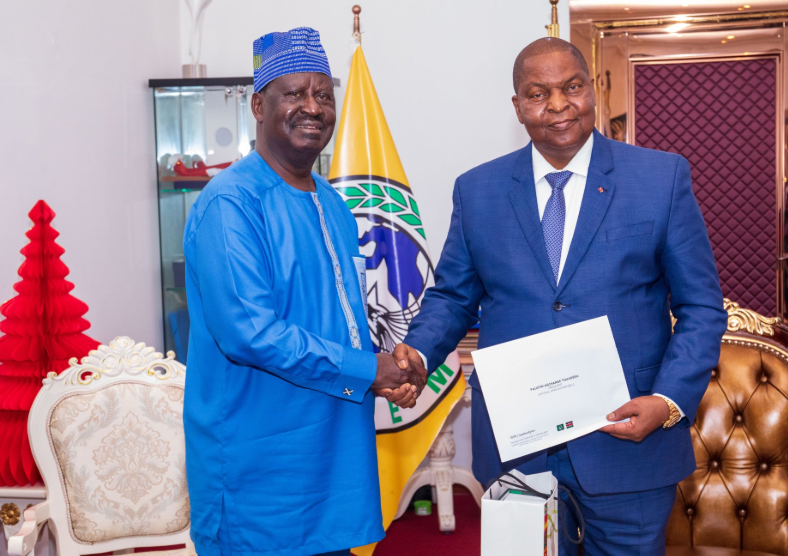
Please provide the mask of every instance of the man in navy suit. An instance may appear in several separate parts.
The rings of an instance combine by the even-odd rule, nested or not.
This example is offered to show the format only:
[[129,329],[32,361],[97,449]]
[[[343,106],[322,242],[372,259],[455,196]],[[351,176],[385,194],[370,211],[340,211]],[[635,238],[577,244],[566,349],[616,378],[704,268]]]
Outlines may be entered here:
[[[551,470],[579,501],[586,526],[585,555],[664,555],[666,525],[675,500],[676,484],[694,471],[695,461],[689,429],[718,358],[727,319],[707,230],[693,192],[688,161],[679,155],[644,149],[609,140],[594,130],[595,96],[585,59],[573,45],[556,38],[536,40],[519,54],[514,67],[514,111],[532,139],[525,148],[472,169],[456,180],[450,229],[436,272],[436,285],[426,293],[420,314],[413,320],[404,343],[396,347],[395,358],[435,370],[464,336],[482,306],[479,348],[497,344],[605,315],[609,318],[632,400],[608,416],[610,422],[630,418],[558,447],[503,464],[499,458],[482,390],[474,373],[472,379],[473,471],[484,486],[503,471],[515,468],[527,474]],[[577,554],[577,548],[561,535],[561,554]],[[568,514],[569,531],[577,531],[573,516]],[[670,311],[678,319],[672,333]]]

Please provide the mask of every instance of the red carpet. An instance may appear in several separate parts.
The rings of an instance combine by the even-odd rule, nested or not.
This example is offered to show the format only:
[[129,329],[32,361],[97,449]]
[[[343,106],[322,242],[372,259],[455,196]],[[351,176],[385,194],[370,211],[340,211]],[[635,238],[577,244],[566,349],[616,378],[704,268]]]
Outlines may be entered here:
[[392,523],[387,532],[386,538],[378,544],[373,556],[443,556],[480,556],[480,527],[481,511],[469,493],[463,489],[456,489],[454,498],[456,529],[453,533],[447,534],[440,533],[437,512],[437,506],[433,505],[431,516],[417,516],[411,509],[400,519]]

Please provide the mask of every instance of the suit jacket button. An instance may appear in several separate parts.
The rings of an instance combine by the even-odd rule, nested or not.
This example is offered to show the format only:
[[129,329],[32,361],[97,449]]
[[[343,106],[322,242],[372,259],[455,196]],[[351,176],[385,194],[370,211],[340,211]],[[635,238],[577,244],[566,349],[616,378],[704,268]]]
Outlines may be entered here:
[[556,311],[560,311],[562,310],[564,306],[563,305],[560,301],[557,301],[553,303],[552,308]]

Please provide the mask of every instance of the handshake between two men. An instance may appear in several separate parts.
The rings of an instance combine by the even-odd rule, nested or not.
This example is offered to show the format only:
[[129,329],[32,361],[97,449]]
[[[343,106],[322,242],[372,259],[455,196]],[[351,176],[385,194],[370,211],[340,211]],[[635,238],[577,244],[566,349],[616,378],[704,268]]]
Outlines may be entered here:
[[392,353],[377,353],[377,373],[376,378],[371,387],[373,392],[377,396],[386,398],[390,402],[402,408],[411,408],[415,406],[418,397],[426,384],[427,374],[423,361],[418,351],[405,344],[398,344]]

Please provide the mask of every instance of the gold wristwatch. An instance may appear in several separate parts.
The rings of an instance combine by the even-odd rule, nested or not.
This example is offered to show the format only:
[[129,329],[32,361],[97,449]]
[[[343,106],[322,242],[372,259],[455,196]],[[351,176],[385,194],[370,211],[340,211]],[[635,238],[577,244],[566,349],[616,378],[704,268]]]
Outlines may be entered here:
[[663,399],[667,403],[670,412],[669,417],[663,424],[663,428],[667,429],[673,426],[681,420],[681,414],[677,405],[671,400],[663,396],[657,394],[657,396]]

